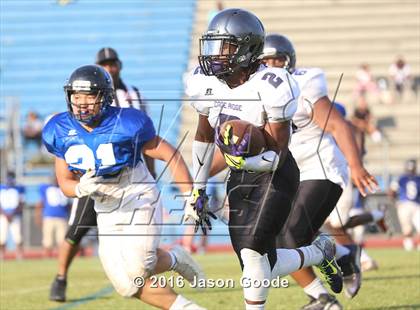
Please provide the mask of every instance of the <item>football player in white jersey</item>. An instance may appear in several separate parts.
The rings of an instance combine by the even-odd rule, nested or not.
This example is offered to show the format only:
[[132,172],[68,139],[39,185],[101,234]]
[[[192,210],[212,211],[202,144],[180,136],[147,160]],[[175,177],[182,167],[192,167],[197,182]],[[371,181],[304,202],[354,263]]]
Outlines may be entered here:
[[[278,276],[286,275],[303,267],[318,265],[330,281],[332,289],[341,291],[342,285],[341,273],[334,257],[334,243],[328,236],[322,235],[309,246],[292,249],[276,249],[275,240],[287,218],[299,183],[299,170],[288,147],[291,130],[291,120],[297,108],[298,85],[284,68],[267,68],[261,64],[265,33],[262,23],[256,16],[249,12],[239,9],[227,9],[220,12],[212,19],[207,30],[200,40],[200,66],[193,70],[186,81],[186,94],[191,97],[193,106],[199,114],[199,121],[193,145],[194,196],[191,211],[186,210],[186,218],[192,218],[206,230],[209,223],[209,212],[207,206],[206,185],[216,143],[224,152],[225,159],[231,168],[227,186],[228,199],[230,207],[229,224],[229,231],[233,247],[239,259],[245,281],[252,283],[243,287],[246,309],[264,309],[269,287],[260,284]],[[227,126],[225,132],[219,132],[220,125],[230,119],[239,119],[247,121],[262,129],[267,138],[268,150],[256,156],[245,157],[243,151],[233,141],[231,127]]]
[[[284,68],[289,71],[299,84],[300,94],[297,110],[293,117],[294,132],[291,140],[290,149],[298,164],[300,171],[300,183],[298,193],[291,212],[286,224],[278,239],[278,245],[292,248],[309,244],[335,206],[348,180],[347,163],[350,170],[352,180],[364,197],[367,189],[371,192],[375,191],[377,183],[374,177],[364,168],[359,156],[357,146],[349,126],[332,104],[328,97],[326,79],[322,70],[318,68],[295,68],[296,56],[292,43],[284,36],[273,34],[266,37],[264,53],[264,61],[269,66]],[[302,309],[323,309],[333,304],[339,309],[338,303],[333,296],[329,296],[327,291],[316,277],[311,268],[306,268],[291,275],[311,298],[311,302]],[[351,297],[355,295],[360,286],[356,283],[354,287],[349,287],[346,291]],[[356,269],[349,281],[349,285],[360,280],[352,278],[358,273]],[[344,258],[347,251],[344,247],[340,247],[341,254]],[[343,268],[343,274],[350,276],[352,272]]]

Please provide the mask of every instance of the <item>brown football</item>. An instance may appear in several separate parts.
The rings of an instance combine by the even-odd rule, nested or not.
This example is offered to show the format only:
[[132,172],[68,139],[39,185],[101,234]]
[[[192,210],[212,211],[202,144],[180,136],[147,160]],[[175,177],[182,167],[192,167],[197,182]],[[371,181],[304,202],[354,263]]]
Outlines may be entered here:
[[[226,129],[231,126],[231,139],[238,148],[239,146],[242,151],[242,156],[248,157],[257,155],[261,153],[266,150],[266,141],[263,133],[261,129],[246,121],[242,120],[232,120],[224,122],[220,127],[219,130],[219,140],[223,142],[228,136]],[[227,153],[231,153],[231,149],[229,147],[225,147],[223,143],[219,144],[222,152]],[[245,143],[240,147],[242,140],[247,134],[249,136],[248,143]]]

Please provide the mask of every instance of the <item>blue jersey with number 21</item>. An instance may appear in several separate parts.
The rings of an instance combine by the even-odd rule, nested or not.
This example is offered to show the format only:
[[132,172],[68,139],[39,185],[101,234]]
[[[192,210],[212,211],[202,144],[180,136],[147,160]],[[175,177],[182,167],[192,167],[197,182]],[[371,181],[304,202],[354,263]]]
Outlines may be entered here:
[[46,125],[43,130],[43,141],[48,151],[58,157],[64,159],[67,163],[71,171],[84,173],[88,169],[95,169],[98,175],[110,175],[116,173],[125,167],[134,167],[141,159],[141,149],[146,142],[154,138],[156,134],[152,121],[144,112],[131,108],[119,108],[110,106],[103,112],[101,123],[90,132],[83,128],[79,122],[73,118],[69,112],[66,112],[55,115]]

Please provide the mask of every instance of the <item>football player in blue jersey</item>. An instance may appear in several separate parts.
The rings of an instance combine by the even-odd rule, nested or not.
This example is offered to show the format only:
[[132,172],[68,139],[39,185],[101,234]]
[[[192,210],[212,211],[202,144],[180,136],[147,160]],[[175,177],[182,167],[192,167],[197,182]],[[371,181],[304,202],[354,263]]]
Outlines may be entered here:
[[38,226],[42,228],[42,243],[44,250],[44,257],[52,257],[55,244],[58,245],[63,240],[64,240],[68,225],[69,210],[71,206],[69,199],[64,195],[58,186],[56,178],[54,177],[49,184],[41,184],[39,187],[40,200],[35,207],[35,221]]
[[[187,167],[179,152],[163,139],[156,135],[152,120],[142,111],[129,108],[124,109],[110,106],[114,95],[111,77],[101,66],[87,65],[74,70],[64,88],[68,111],[54,116],[45,126],[43,132],[43,141],[49,152],[55,155],[55,166],[58,183],[65,196],[82,198],[89,196],[95,200],[99,235],[99,256],[106,274],[119,294],[126,297],[136,297],[153,306],[166,309],[203,309],[197,305],[176,293],[169,287],[152,287],[149,276],[173,269],[189,281],[204,277],[202,270],[185,251],[178,247],[169,252],[159,248],[159,242],[162,225],[162,207],[155,181],[141,159],[141,153],[156,159],[166,161],[174,179],[182,193],[191,193],[192,180]],[[190,196],[185,213],[199,224],[206,212],[197,208]]]
[[22,211],[24,204],[24,199],[25,187],[16,184],[16,177],[14,172],[8,170],[5,184],[0,184],[0,259],[5,256],[6,247],[9,231],[12,235],[14,241],[16,245],[16,259],[23,259],[23,243],[21,229],[22,215]]
[[[95,229],[97,227],[96,214],[94,210],[94,201],[85,196],[83,199],[74,199],[72,210],[72,216],[70,217],[69,224],[65,237],[59,248],[58,255],[58,269],[51,286],[49,300],[64,302],[66,298],[66,288],[68,283],[67,278],[68,272],[75,256],[79,250],[79,246],[83,237],[88,233],[91,228]],[[105,69],[112,77],[115,95],[111,106],[135,108],[147,113],[147,103],[142,96],[139,90],[134,86],[124,83],[120,76],[120,72],[123,64],[118,55],[117,51],[109,47],[100,49],[97,53],[95,63]],[[155,175],[154,160],[144,155],[144,160],[153,177]]]
[[[392,182],[389,192],[390,196],[397,199],[396,205],[402,231],[404,237],[403,244],[405,250],[409,251],[414,249],[415,243],[413,236],[415,235],[414,230],[416,230],[417,235],[420,235],[420,175],[417,174],[417,159],[411,159],[406,161],[405,166],[405,173],[396,180]],[[420,249],[420,243],[416,246]]]

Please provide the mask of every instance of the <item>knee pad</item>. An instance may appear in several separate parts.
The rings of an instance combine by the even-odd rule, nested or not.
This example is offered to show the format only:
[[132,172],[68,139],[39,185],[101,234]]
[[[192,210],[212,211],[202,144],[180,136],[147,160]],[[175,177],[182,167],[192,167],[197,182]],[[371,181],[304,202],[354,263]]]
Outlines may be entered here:
[[241,279],[241,283],[243,287],[244,291],[244,295],[245,299],[252,301],[264,301],[267,299],[271,278],[271,270],[270,265],[267,254],[262,255],[254,250],[245,248],[240,251],[241,258],[244,266],[243,271],[243,275]]

